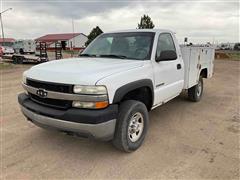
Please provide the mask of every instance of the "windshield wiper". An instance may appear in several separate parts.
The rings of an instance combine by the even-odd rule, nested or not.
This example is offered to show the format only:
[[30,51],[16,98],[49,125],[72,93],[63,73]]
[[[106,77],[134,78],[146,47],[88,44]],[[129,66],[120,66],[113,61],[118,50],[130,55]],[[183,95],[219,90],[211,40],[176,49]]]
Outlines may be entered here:
[[126,59],[127,57],[123,55],[119,55],[109,54],[102,54],[104,55],[99,55],[99,57],[104,57],[115,58]]
[[92,54],[81,54],[78,56],[87,57],[96,57],[96,55]]

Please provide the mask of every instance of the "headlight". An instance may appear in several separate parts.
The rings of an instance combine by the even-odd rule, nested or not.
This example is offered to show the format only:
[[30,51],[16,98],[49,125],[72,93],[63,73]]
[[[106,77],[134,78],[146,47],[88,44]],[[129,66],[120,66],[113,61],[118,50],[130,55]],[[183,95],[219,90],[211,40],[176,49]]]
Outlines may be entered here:
[[101,109],[107,107],[109,105],[107,101],[95,102],[85,102],[77,101],[73,101],[72,104],[73,107],[79,108],[94,109]]
[[27,83],[26,80],[27,79],[26,76],[23,75],[22,81],[25,85]]
[[82,94],[97,95],[103,94],[107,94],[107,90],[105,86],[89,86],[75,85],[73,88],[73,92],[75,93]]
[[[27,80],[26,76],[23,75],[22,82],[23,84],[27,84],[27,83],[26,80],[27,82],[26,78]],[[28,96],[28,93],[25,89],[24,91]]]
[[[73,88],[73,92],[79,94],[90,95],[88,96],[95,95],[107,95],[107,90],[105,86],[99,85],[99,86],[75,85]],[[106,108],[109,104],[107,99],[102,100],[104,101],[89,102],[77,101],[73,101],[72,103],[72,107],[78,108],[95,109],[99,109]]]

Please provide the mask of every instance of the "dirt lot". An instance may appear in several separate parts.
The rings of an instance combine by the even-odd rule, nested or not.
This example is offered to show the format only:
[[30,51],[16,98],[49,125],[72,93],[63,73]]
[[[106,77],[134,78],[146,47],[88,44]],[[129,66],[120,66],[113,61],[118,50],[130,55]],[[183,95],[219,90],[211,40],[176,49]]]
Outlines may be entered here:
[[36,179],[83,178],[87,179],[91,178],[96,179],[101,178],[116,179],[120,178],[143,179],[149,178],[154,179],[160,178],[167,179],[173,178],[188,179],[204,179],[208,178],[229,179],[238,179],[240,175],[239,171],[240,159],[239,154],[240,150],[239,143],[240,128],[239,105],[239,70],[240,61],[229,61],[217,60],[215,63],[215,72],[214,77],[210,80],[205,80],[204,95],[202,101],[198,103],[189,102],[184,94],[163,106],[156,109],[150,113],[150,127],[145,141],[143,145],[138,151],[129,154],[118,151],[109,143],[68,136],[60,133],[47,131],[39,128],[28,122],[21,113],[17,101],[17,94],[22,91],[21,84],[21,76],[22,72],[30,67],[29,65],[14,65],[10,68],[1,70],[1,117],[0,121],[1,127],[1,164],[2,170],[1,174],[3,179]]

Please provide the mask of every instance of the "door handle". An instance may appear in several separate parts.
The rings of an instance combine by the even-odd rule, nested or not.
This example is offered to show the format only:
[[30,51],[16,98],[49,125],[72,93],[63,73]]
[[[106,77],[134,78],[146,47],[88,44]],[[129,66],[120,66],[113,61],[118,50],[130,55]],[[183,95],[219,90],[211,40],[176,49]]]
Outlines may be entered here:
[[177,64],[177,69],[181,69],[181,64]]

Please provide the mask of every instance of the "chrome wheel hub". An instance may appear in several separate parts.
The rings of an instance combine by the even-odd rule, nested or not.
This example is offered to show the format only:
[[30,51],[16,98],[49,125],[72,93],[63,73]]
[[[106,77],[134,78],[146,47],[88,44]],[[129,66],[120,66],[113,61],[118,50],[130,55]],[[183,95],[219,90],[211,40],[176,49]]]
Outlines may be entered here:
[[198,97],[201,96],[202,90],[202,84],[200,80],[197,86],[197,95]]
[[129,121],[128,132],[128,136],[131,142],[135,142],[141,137],[144,127],[144,122],[143,115],[140,113],[138,112],[134,114],[131,118],[130,123]]

